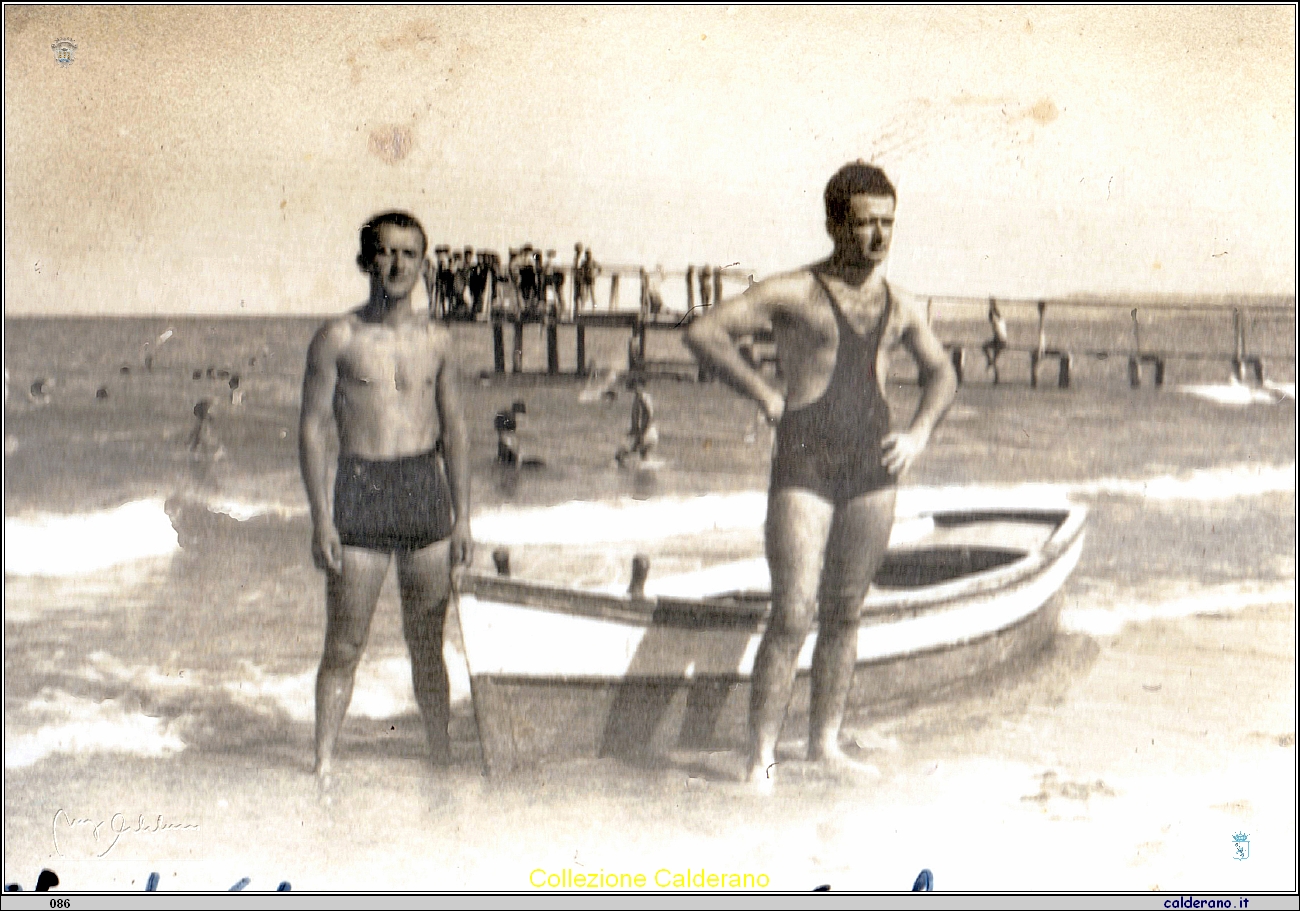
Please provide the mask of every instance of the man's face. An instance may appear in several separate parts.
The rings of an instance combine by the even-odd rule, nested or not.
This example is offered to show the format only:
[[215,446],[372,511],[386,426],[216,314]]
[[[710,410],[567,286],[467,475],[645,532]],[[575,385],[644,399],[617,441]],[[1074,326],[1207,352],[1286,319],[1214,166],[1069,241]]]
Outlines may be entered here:
[[847,251],[869,262],[881,262],[889,251],[894,223],[895,199],[890,195],[854,194],[850,200],[849,211],[844,222],[837,226],[836,239]]
[[420,232],[414,228],[383,224],[378,227],[376,248],[370,271],[373,277],[379,281],[386,296],[390,299],[401,299],[409,296],[421,273],[424,253]]

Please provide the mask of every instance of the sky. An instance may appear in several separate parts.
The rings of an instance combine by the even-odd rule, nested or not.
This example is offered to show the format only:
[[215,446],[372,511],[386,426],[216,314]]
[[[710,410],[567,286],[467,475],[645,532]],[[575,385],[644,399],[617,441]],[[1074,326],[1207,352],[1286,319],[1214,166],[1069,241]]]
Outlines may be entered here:
[[[527,241],[570,258],[574,242],[589,244],[600,261],[682,269],[689,263],[733,264],[760,277],[814,260],[828,252],[821,189],[840,164],[861,158],[882,164],[899,190],[899,208],[889,279],[921,294],[1032,297],[1081,293],[1294,294],[1296,264],[1295,7],[1264,7],[478,7],[7,7],[4,11],[4,288],[6,313],[333,313],[362,301],[368,285],[355,264],[358,227],[374,212],[405,207],[423,221],[433,242],[504,250]],[[77,44],[72,64],[60,66],[50,45],[64,37]]]

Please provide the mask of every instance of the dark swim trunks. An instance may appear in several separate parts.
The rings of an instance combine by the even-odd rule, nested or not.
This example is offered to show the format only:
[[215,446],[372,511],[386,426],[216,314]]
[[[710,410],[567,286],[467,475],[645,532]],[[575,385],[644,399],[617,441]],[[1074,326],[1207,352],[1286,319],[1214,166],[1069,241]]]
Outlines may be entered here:
[[838,340],[834,370],[824,393],[816,402],[785,412],[776,429],[770,487],[772,491],[789,488],[807,489],[833,502],[845,502],[867,493],[893,486],[897,479],[882,466],[882,441],[890,431],[889,408],[881,393],[876,373],[877,354],[894,304],[886,286],[886,303],[878,325],[865,337],[859,335],[849,323],[820,274],[811,273],[826,294],[837,323]]
[[340,456],[335,486],[334,521],[343,545],[382,551],[416,551],[449,537],[453,524],[450,491],[436,451],[392,460],[370,460],[349,456]]

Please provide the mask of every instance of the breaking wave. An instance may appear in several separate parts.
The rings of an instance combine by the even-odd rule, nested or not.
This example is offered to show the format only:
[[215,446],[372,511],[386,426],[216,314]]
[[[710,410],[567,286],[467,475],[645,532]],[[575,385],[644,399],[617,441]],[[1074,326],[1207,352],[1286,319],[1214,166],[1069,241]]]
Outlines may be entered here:
[[[244,660],[232,672],[198,671],[165,671],[156,666],[130,666],[107,654],[97,652],[73,674],[77,681],[43,688],[40,694],[6,715],[5,768],[20,768],[34,764],[51,755],[100,753],[163,757],[216,738],[283,738],[285,719],[308,726],[314,719],[315,668],[291,674],[271,673]],[[392,719],[419,713],[413,696],[410,660],[404,656],[364,660],[358,670],[349,715],[375,719]],[[463,655],[449,643],[445,651],[453,707],[469,700],[469,679]],[[233,725],[240,731],[223,731]]]
[[[646,500],[626,498],[610,502],[575,501],[551,507],[501,507],[482,512],[474,517],[475,538],[486,543],[508,545],[595,545],[657,540],[674,536],[762,528],[766,510],[766,493],[759,491],[689,497],[668,497]],[[1109,478],[1077,482],[1050,482],[901,488],[897,499],[900,517],[940,509],[986,506],[992,501],[1004,506],[1053,506],[1100,496],[1132,497],[1155,501],[1217,501],[1295,491],[1296,467],[1246,464],[1154,476],[1145,479]]]
[[78,514],[58,514],[42,513],[5,519],[4,563],[6,576],[74,576],[92,573],[137,560],[168,556],[180,550],[178,537],[161,499],[146,499],[127,503],[114,509]]
[[1276,383],[1267,381],[1258,387],[1236,382],[1224,384],[1186,385],[1177,387],[1179,392],[1196,396],[1223,405],[1241,406],[1259,404],[1276,405],[1296,401],[1295,383]]
[[1118,634],[1127,625],[1201,615],[1222,615],[1234,613],[1253,607],[1295,603],[1295,581],[1228,583],[1206,586],[1193,592],[1161,599],[1138,599],[1131,595],[1116,600],[1108,599],[1105,607],[1066,606],[1061,612],[1060,623],[1064,629],[1096,636],[1110,636]]

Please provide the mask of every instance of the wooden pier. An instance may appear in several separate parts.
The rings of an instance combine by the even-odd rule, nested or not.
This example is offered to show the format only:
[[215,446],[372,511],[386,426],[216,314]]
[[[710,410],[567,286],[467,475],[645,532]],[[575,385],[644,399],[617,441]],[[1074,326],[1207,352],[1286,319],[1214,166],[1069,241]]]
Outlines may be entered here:
[[[1232,308],[1232,343],[1230,351],[1183,350],[1168,344],[1152,345],[1144,340],[1140,316],[1176,317],[1180,314],[1203,317],[1208,313],[1225,313],[1226,306],[1210,304],[1145,304],[1135,307],[1120,303],[1038,299],[997,299],[998,305],[1009,310],[1036,310],[1037,328],[1035,343],[1008,344],[996,349],[996,358],[1025,357],[1030,388],[1039,388],[1044,379],[1057,389],[1070,389],[1081,358],[1126,360],[1128,381],[1136,389],[1149,377],[1154,388],[1164,387],[1173,361],[1224,361],[1237,381],[1264,383],[1266,356],[1251,349],[1247,335],[1247,313],[1294,317],[1295,310],[1279,306],[1248,305]],[[646,268],[618,266],[605,267],[609,289],[603,308],[591,298],[589,308],[577,309],[572,302],[547,301],[542,312],[522,313],[516,308],[495,305],[489,316],[493,329],[493,369],[496,374],[523,373],[525,324],[540,324],[546,347],[546,376],[588,376],[587,328],[623,330],[628,334],[626,368],[629,372],[692,375],[703,381],[712,377],[690,360],[653,360],[648,355],[647,339],[654,332],[680,332],[728,292],[723,279],[733,285],[750,277],[739,272],[691,266],[683,271],[659,274],[684,279],[686,311],[652,309]],[[1132,322],[1132,346],[1072,347],[1050,337],[1049,314],[1087,313],[1097,316],[1126,309]],[[770,332],[737,341],[742,355],[757,368],[775,363]],[[930,297],[927,307],[933,325],[937,309],[975,311],[991,304],[994,298]],[[968,382],[968,349],[984,346],[956,340],[945,345],[959,382]],[[575,367],[567,372],[560,369],[559,327],[574,327]],[[624,277],[640,279],[638,308],[619,307]],[[1294,353],[1271,355],[1294,363]],[[506,346],[507,324],[511,330],[509,357]]]

